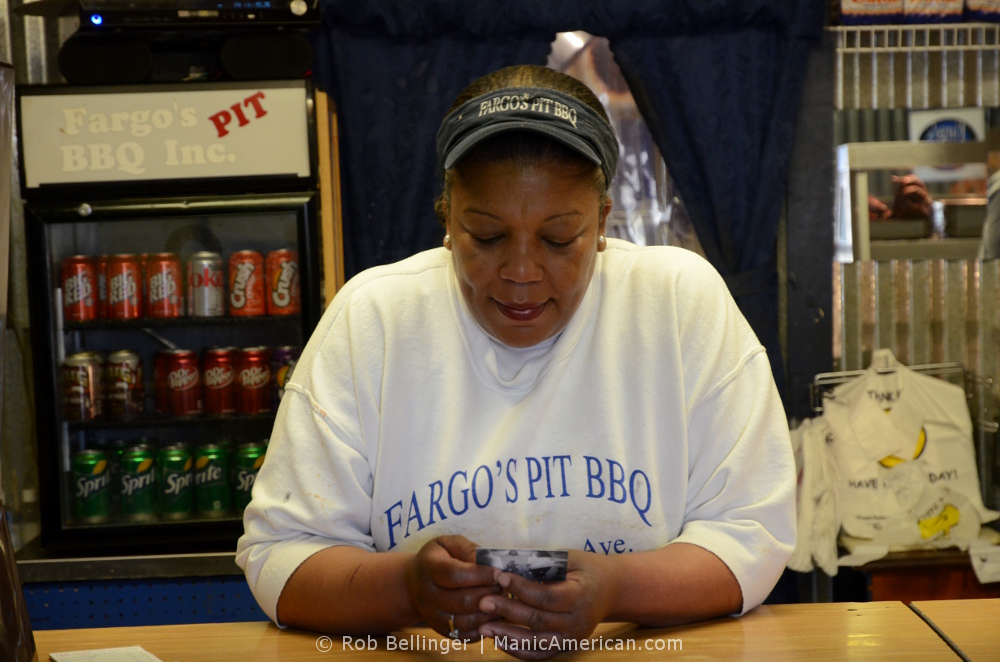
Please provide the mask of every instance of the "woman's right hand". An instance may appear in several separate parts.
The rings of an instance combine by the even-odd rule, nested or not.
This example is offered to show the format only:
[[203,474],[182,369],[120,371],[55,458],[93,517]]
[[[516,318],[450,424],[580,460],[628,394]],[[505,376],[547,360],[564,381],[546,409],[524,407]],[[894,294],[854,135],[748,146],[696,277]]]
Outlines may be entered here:
[[479,610],[479,600],[487,595],[500,593],[497,577],[501,571],[493,567],[476,565],[475,560],[476,544],[461,535],[438,537],[426,543],[412,559],[406,571],[406,584],[411,602],[428,626],[444,636],[450,636],[452,623],[461,640],[479,639],[478,627],[498,617]]

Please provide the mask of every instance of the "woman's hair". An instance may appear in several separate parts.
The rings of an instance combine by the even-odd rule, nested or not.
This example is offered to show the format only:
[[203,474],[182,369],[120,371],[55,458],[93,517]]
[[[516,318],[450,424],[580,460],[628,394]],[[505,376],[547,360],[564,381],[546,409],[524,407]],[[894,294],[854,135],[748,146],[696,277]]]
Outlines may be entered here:
[[[450,199],[450,189],[455,176],[465,164],[487,164],[509,162],[523,168],[544,162],[579,168],[581,173],[592,173],[594,188],[600,197],[600,204],[603,209],[609,185],[601,169],[577,152],[555,141],[529,131],[508,131],[484,140],[464,155],[452,169],[445,172],[443,190],[435,201],[435,211],[440,221],[444,224]],[[497,90],[513,87],[530,87],[554,89],[574,97],[591,108],[610,124],[607,114],[598,98],[586,85],[569,75],[539,65],[516,65],[494,71],[472,82],[456,98],[447,112],[446,116],[472,99]]]

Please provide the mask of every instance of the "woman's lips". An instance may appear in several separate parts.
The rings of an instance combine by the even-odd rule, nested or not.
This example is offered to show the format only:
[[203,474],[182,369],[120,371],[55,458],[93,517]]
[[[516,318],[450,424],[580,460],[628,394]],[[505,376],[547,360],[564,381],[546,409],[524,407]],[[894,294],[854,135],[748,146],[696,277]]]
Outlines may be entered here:
[[509,319],[520,322],[525,322],[533,320],[539,317],[544,311],[547,301],[537,305],[527,304],[506,304],[496,301],[496,305],[502,314]]

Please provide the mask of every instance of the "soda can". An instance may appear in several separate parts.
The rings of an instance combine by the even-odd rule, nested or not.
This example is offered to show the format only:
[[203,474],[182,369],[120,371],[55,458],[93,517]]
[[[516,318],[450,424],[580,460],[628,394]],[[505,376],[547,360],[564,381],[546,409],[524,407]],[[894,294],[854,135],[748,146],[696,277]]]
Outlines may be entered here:
[[60,277],[63,299],[63,317],[66,322],[86,322],[95,320],[99,318],[98,285],[95,263],[91,257],[80,255],[65,257],[61,262]]
[[238,445],[234,462],[233,497],[236,513],[242,513],[251,500],[252,490],[257,474],[264,461],[266,450],[265,444],[254,442],[249,442]]
[[143,286],[142,263],[139,256],[132,254],[119,254],[109,256],[107,270],[108,292],[108,319],[124,320],[141,318],[143,311]]
[[80,523],[97,523],[109,521],[111,514],[111,498],[109,465],[107,455],[103,450],[87,449],[74,454],[72,462],[72,477],[74,488],[74,519]]
[[192,350],[176,349],[169,351],[169,356],[167,364],[166,395],[168,413],[181,417],[199,414],[203,411],[202,383],[197,354]]
[[229,259],[229,310],[231,316],[260,316],[266,314],[264,259],[260,253],[252,250],[241,250],[233,253]]
[[238,355],[236,376],[238,393],[238,401],[237,408],[240,413],[247,414],[258,414],[272,411],[271,396],[270,350],[266,347],[252,347],[243,349]]
[[185,311],[184,305],[180,259],[174,253],[158,253],[148,256],[145,262],[145,279],[147,295],[146,315],[151,318],[175,318],[182,317]]
[[113,419],[130,419],[140,414],[144,408],[144,385],[142,360],[137,352],[129,350],[119,350],[109,354],[104,365],[104,374],[105,396],[108,413]]
[[285,386],[290,379],[295,366],[300,354],[300,348],[291,346],[281,346],[273,349],[271,357],[272,387],[272,409],[276,411],[284,394]]
[[199,252],[192,255],[188,263],[187,273],[188,293],[188,315],[195,317],[218,317],[224,315],[225,309],[222,259],[220,254],[212,252]]
[[108,319],[109,296],[107,275],[108,263],[108,255],[99,255],[95,260],[95,268],[97,284],[97,319]]
[[156,489],[158,496],[158,509],[162,518],[170,520],[185,519],[191,515],[194,503],[193,474],[192,470],[193,462],[190,450],[184,445],[176,444],[160,448],[157,462]]
[[232,347],[216,347],[205,350],[203,358],[204,407],[206,414],[219,415],[226,415],[235,413],[237,409],[236,363],[238,350]]
[[65,419],[74,422],[95,420],[103,415],[103,393],[102,358],[97,352],[81,352],[66,357],[62,367],[63,408]]
[[120,463],[120,512],[125,519],[133,521],[150,521],[156,518],[158,503],[155,463],[156,452],[150,445],[140,444],[124,450]]
[[195,467],[194,474],[196,511],[202,515],[210,517],[222,517],[229,515],[231,499],[228,476],[229,472],[228,452],[221,444],[206,444],[198,447],[195,453]]
[[268,253],[266,258],[267,290],[267,315],[289,315],[299,313],[301,308],[301,299],[299,281],[298,257],[295,251],[288,249],[280,249]]

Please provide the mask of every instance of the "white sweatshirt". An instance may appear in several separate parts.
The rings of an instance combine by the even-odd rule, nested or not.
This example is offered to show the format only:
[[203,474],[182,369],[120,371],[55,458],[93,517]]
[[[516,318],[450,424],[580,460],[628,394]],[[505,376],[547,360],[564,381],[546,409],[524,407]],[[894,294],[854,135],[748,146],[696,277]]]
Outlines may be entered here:
[[784,568],[795,544],[795,476],[786,420],[764,351],[714,269],[696,254],[677,248],[643,248],[609,239],[583,301],[567,327],[553,340],[528,349],[512,349],[491,338],[474,321],[459,290],[449,251],[436,249],[357,275],[337,294],[305,348],[279,409],[268,452],[244,516],[245,532],[238,543],[237,558],[260,605],[273,620],[280,592],[295,569],[313,553],[334,544],[380,552],[416,551],[435,536],[458,533],[485,547],[585,550],[610,555],[657,549],[671,542],[687,542],[711,551],[729,567],[742,587],[744,613],[764,600]]

